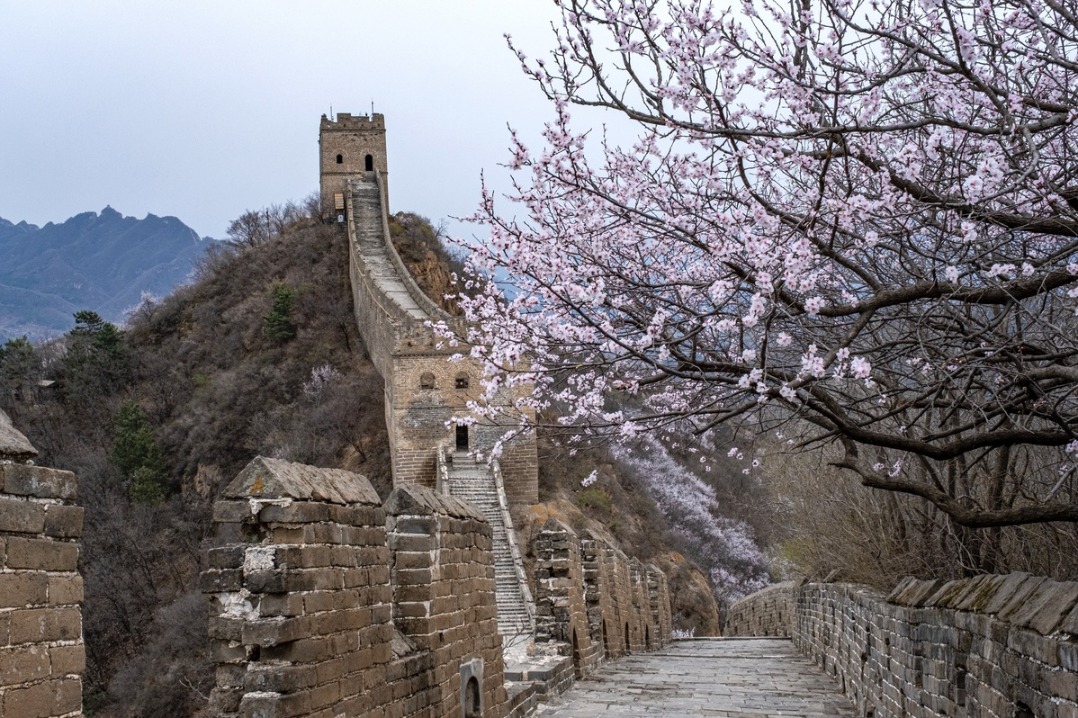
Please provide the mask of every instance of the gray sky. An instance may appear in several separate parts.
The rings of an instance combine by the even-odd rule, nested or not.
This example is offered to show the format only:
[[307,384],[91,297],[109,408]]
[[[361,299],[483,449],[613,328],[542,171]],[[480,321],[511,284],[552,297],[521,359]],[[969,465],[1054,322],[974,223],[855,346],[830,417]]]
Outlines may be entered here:
[[0,0],[0,218],[42,224],[110,205],[126,215],[176,215],[202,235],[222,237],[229,221],[245,210],[304,196],[317,189],[317,130],[320,115],[330,110],[366,114],[372,106],[386,115],[393,210],[414,210],[435,220],[470,213],[478,204],[480,170],[505,178],[496,166],[507,159],[508,123],[534,137],[550,113],[537,88],[524,77],[501,35],[508,32],[534,56],[552,45],[549,23],[557,10],[549,0],[175,0],[167,2],[140,0]]

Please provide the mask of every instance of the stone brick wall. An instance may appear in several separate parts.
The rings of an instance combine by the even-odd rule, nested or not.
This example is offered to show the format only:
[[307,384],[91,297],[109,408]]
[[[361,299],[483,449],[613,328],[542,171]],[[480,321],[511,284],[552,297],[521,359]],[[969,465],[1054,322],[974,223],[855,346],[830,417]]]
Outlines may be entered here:
[[724,634],[730,636],[769,636],[788,637],[791,635],[794,582],[785,582],[770,586],[747,597],[733,604],[727,613]]
[[836,679],[843,691],[852,698],[860,715],[887,718],[903,716],[965,718],[1076,718],[1078,714],[1078,583],[1063,583],[1019,573],[946,582],[906,579],[887,597],[863,586],[844,584],[807,584],[793,589],[793,641]]
[[209,598],[209,631],[218,668],[210,705],[216,716],[262,716],[366,715],[371,706],[384,705],[393,698],[388,691],[393,635],[389,558],[384,513],[376,493],[362,476],[257,457],[227,488],[213,510],[220,546],[209,550],[202,585]]
[[657,567],[651,564],[645,566],[648,585],[648,594],[650,602],[651,634],[655,642],[648,648],[659,648],[668,642],[668,638],[672,633],[672,623],[671,606],[668,583],[665,574]]
[[[572,529],[557,520],[549,519],[536,535],[533,548],[536,576],[537,644],[547,641],[559,644],[564,655],[573,655],[577,676],[589,675],[602,660],[621,656],[633,651],[656,650],[671,639],[670,601],[665,577],[659,569],[628,558],[614,545],[588,531],[578,537]],[[571,640],[576,635],[576,651]]]
[[624,654],[625,650],[624,642],[618,639],[620,627],[622,623],[618,615],[615,591],[614,572],[610,557],[616,550],[605,541],[586,529],[580,535],[583,575],[590,633],[594,642],[602,646],[605,657],[614,658]]
[[535,538],[536,622],[536,642],[563,642],[572,657],[577,676],[581,677],[594,671],[602,657],[602,644],[594,640],[589,627],[581,543],[570,528],[552,517],[544,524]]
[[76,481],[73,473],[20,463],[37,453],[0,411],[0,716],[27,718],[71,718],[82,715],[82,675],[85,665],[80,603],[83,597],[83,585],[77,567],[84,509],[75,505]]
[[500,640],[497,630],[490,528],[472,506],[421,487],[397,487],[383,507],[364,476],[257,457],[229,485],[215,509],[219,547],[208,549],[202,583],[210,605],[209,626],[217,668],[217,684],[211,696],[211,709],[217,716],[351,718],[458,718],[471,689],[487,717],[502,718],[507,710]]
[[508,702],[503,679],[502,642],[497,630],[492,531],[477,509],[459,499],[416,486],[402,486],[395,489],[386,503],[392,572],[394,623],[415,649],[430,655],[431,669],[424,678],[424,703],[430,706],[430,718],[463,716],[462,695],[467,693],[467,681],[475,678],[481,698],[482,716],[504,717]]
[[[349,238],[349,266],[355,316],[368,352],[386,384],[386,415],[395,484],[435,485],[434,469],[437,447],[455,448],[457,428],[448,422],[452,417],[468,417],[477,422],[469,427],[469,450],[489,453],[518,422],[511,395],[498,396],[490,403],[505,408],[504,417],[496,421],[472,415],[467,401],[481,398],[481,367],[474,360],[451,361],[454,354],[467,354],[467,346],[451,346],[426,325],[426,320],[446,323],[461,337],[466,331],[461,319],[448,316],[418,288],[389,240],[384,117],[355,117],[341,112],[335,122],[323,117],[320,129],[321,182],[324,208],[336,191],[349,198],[346,212]],[[506,442],[500,460],[508,500],[517,506],[538,501],[538,462],[534,432],[528,431]],[[371,175],[379,185],[383,207],[379,217],[354,216],[348,181],[364,173],[361,157],[372,153],[375,171]],[[374,275],[392,274],[410,298],[420,307],[426,318],[414,317],[379,287]],[[373,270],[357,242],[358,226],[373,229],[380,225],[384,241],[378,244],[379,257],[371,259]],[[458,388],[456,379],[463,375],[469,378],[468,388]],[[434,377],[433,386],[426,386],[423,376]],[[336,164],[336,155],[342,155],[342,164]]]

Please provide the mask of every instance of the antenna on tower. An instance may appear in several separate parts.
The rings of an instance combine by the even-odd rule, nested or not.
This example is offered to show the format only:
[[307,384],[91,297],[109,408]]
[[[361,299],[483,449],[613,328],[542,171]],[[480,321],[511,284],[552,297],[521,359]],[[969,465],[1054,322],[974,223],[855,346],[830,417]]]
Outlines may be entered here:
[[333,110],[333,106],[331,104],[330,111],[330,120],[334,122],[336,121],[335,118]]
[[373,119],[374,113],[374,102],[372,98],[371,103],[371,116]]

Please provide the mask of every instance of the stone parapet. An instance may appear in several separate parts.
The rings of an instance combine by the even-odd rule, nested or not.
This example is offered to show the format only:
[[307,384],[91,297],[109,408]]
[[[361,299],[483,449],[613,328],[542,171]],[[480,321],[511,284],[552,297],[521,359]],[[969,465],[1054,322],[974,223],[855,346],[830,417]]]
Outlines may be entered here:
[[472,505],[415,485],[396,488],[383,507],[366,478],[355,474],[257,457],[229,485],[214,510],[219,545],[208,550],[201,584],[209,602],[209,627],[217,669],[209,710],[221,717],[328,718],[455,718],[480,705],[483,717],[502,718],[508,708],[496,616],[490,528]]
[[724,634],[728,636],[768,636],[787,637],[791,636],[794,582],[783,582],[768,587],[732,604],[727,613]]
[[429,652],[432,668],[427,677],[425,692],[431,718],[469,716],[468,709],[478,709],[477,715],[501,718],[509,707],[503,676],[502,642],[498,630],[491,528],[477,509],[464,501],[420,486],[398,486],[386,502],[388,536],[391,555],[395,626],[417,650]]
[[81,606],[84,585],[77,570],[84,509],[75,505],[77,483],[73,473],[15,462],[37,454],[25,437],[12,427],[6,416],[0,412],[0,716],[27,718],[74,718],[82,716],[82,677],[85,667]]
[[616,546],[586,530],[579,537],[569,526],[550,518],[534,538],[537,619],[536,642],[559,644],[564,655],[572,656],[577,677],[588,676],[604,660],[618,657],[634,651],[656,650],[671,640],[672,627],[669,594],[665,575],[657,568],[626,557]]
[[366,716],[370,708],[391,698],[382,687],[388,684],[393,654],[392,593],[384,513],[377,496],[364,476],[261,458],[256,458],[235,478],[213,509],[221,546],[208,550],[201,586],[209,598],[209,632],[217,665],[217,682],[209,703],[215,715],[281,718],[320,715]]
[[796,646],[838,680],[843,691],[854,701],[860,714],[883,718],[910,716],[917,718],[1008,718],[1014,717],[1071,718],[1078,716],[1078,583],[1062,582],[1018,573],[1007,575],[988,575],[950,582],[906,579],[886,597],[869,587],[847,584],[810,584],[782,587],[792,597],[792,637]]

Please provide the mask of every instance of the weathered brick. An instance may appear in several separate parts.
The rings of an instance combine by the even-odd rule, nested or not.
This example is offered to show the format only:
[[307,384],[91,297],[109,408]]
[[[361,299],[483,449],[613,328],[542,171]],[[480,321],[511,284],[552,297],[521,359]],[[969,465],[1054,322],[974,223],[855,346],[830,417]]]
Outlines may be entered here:
[[49,652],[47,647],[41,646],[21,646],[17,647],[0,648],[0,686],[11,686],[41,679],[47,677],[50,672]]
[[45,604],[47,600],[48,577],[43,573],[0,573],[0,608],[18,608]]
[[19,533],[38,534],[43,531],[45,524],[45,505],[40,503],[22,500],[0,497],[0,531]]
[[263,647],[275,646],[294,641],[309,634],[310,630],[309,620],[305,617],[297,617],[286,619],[266,619],[244,622],[242,626],[242,635],[241,642],[245,645],[257,645]]
[[49,575],[47,581],[47,600],[50,605],[65,605],[81,603],[84,597],[84,584],[81,575],[72,573],[68,575]]
[[19,568],[54,571],[73,571],[77,569],[78,549],[77,544],[47,539],[36,539],[16,537],[7,537],[7,567],[12,568]]
[[268,523],[274,522],[281,523],[297,524],[329,521],[331,517],[330,506],[320,502],[296,501],[286,506],[271,504],[263,506],[258,513],[258,519],[263,522]]
[[81,611],[76,607],[27,609],[13,611],[10,617],[10,640],[13,645],[24,643],[77,640],[81,638]]
[[51,672],[54,677],[72,674],[81,675],[85,668],[85,646],[81,643],[71,645],[54,646],[49,648]]
[[203,571],[200,577],[200,589],[206,593],[228,592],[237,591],[244,587],[244,575],[242,569],[234,569],[214,570]]
[[81,710],[82,706],[82,683],[81,678],[65,678],[58,681],[50,681],[54,694],[53,710],[55,714],[66,714]]
[[49,680],[29,686],[10,689],[3,694],[0,714],[14,718],[47,718],[51,716],[71,714],[81,710],[81,680],[74,678],[62,678]]
[[53,504],[47,506],[45,516],[44,533],[50,536],[62,538],[77,538],[82,535],[84,516],[84,508],[77,506]]
[[5,493],[14,495],[69,500],[74,500],[76,496],[77,484],[75,476],[72,472],[20,464],[0,464],[0,485]]
[[207,549],[206,554],[207,564],[210,569],[229,569],[242,568],[244,561],[246,547],[243,545],[232,545],[228,546]]
[[250,503],[245,501],[237,501],[219,500],[214,503],[213,510],[213,520],[218,523],[234,523],[253,522],[254,516]]

